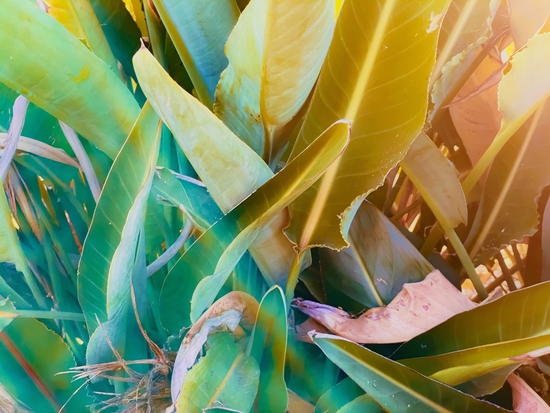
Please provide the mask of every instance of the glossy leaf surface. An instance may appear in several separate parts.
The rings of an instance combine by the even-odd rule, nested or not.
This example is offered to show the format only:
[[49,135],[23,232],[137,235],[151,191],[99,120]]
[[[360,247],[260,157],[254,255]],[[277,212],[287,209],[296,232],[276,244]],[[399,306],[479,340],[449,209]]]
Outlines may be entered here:
[[438,382],[423,376],[404,366],[381,356],[352,342],[330,335],[317,334],[312,336],[314,341],[330,359],[334,362],[385,409],[389,412],[425,412],[430,411],[452,413],[477,411],[492,412],[508,411],[499,407],[476,399]]
[[[139,113],[139,106],[130,92],[110,68],[58,22],[28,1],[9,0],[4,3],[4,11],[0,17],[0,36],[13,39],[0,45],[0,54],[8,57],[0,69],[0,81],[68,125],[112,158],[116,156]],[[31,47],[34,53],[21,53],[20,51]],[[15,15],[26,16],[21,19],[13,19]],[[71,51],[70,59],[66,52]],[[94,95],[93,99],[85,98]],[[24,70],[30,67],[34,70]],[[50,74],[44,78],[44,73]]]
[[348,229],[361,200],[382,183],[385,176],[402,158],[423,125],[426,113],[428,80],[433,65],[440,21],[448,4],[447,0],[428,0],[416,2],[393,0],[370,2],[359,0],[346,0],[340,12],[334,36],[305,120],[291,157],[296,157],[309,143],[332,123],[340,118],[354,121],[349,149],[315,186],[309,190],[291,206],[292,222],[288,232],[302,251],[311,245],[324,245],[334,248],[343,248],[346,244]]
[[228,125],[231,130],[268,162],[278,159],[287,142],[289,132],[282,129],[297,113],[306,100],[316,80],[332,37],[334,26],[334,0],[309,0],[298,2],[293,1],[253,0],[245,10],[228,39],[226,50],[229,65],[223,74],[216,94],[215,113]]
[[[275,176],[201,236],[171,270],[164,282],[163,290],[161,294],[161,305],[165,310],[161,315],[164,327],[171,331],[176,331],[189,322],[189,308],[186,304],[193,293],[196,308],[194,314],[195,320],[208,305],[212,302],[236,263],[257,231],[272,219],[277,213],[315,181],[340,154],[348,143],[349,124],[345,123],[337,123],[310,146],[304,153]],[[203,287],[193,292],[196,285],[202,280]],[[204,278],[215,274],[208,281]],[[186,282],[181,281],[184,273]],[[230,251],[225,250],[232,244]],[[223,254],[225,259],[220,261]]]

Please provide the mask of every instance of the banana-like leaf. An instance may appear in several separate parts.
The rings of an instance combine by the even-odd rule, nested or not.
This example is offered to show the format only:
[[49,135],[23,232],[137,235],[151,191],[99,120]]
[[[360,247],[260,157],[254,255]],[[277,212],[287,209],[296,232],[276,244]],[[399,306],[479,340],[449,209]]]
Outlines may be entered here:
[[[280,211],[308,187],[313,184],[332,162],[340,156],[348,141],[349,123],[338,122],[325,133],[320,136],[308,149],[265,184],[202,235],[186,252],[168,274],[161,293],[161,319],[164,326],[171,332],[176,332],[189,323],[190,308],[188,304],[193,294],[195,320],[211,304],[225,282],[225,280],[261,227],[265,226]],[[196,287],[200,281],[202,286]]]
[[443,384],[422,375],[398,363],[383,357],[369,350],[354,343],[335,336],[323,334],[313,334],[313,340],[331,360],[335,363],[386,411],[400,413],[404,411],[411,412],[435,412],[448,413],[471,412],[501,412],[506,410],[486,402],[480,401]]
[[548,18],[550,13],[550,2],[538,0],[507,0],[509,9],[510,29],[511,34],[514,40],[515,48],[518,49],[524,46],[530,38],[537,34],[544,25]]
[[464,192],[468,195],[479,179],[499,152],[509,140],[527,121],[534,113],[542,107],[550,95],[550,55],[546,52],[550,47],[550,32],[536,36],[529,40],[525,48],[517,52],[510,61],[511,69],[503,77],[499,86],[499,109],[503,116],[500,130],[490,146],[474,167],[463,183]]
[[334,28],[334,0],[309,0],[297,2],[293,0],[253,0],[245,10],[228,39],[225,51],[230,64],[223,73],[217,90],[214,111],[230,129],[269,163],[278,160],[287,142],[289,132],[282,129],[297,113],[306,100],[317,78],[331,41]]
[[400,164],[404,171],[420,193],[425,201],[432,211],[443,228],[455,228],[461,224],[467,224],[467,203],[456,170],[452,164],[441,152],[425,133],[420,133],[413,143],[408,153]]
[[[523,289],[509,294],[491,303],[479,306],[469,311],[457,315],[427,332],[418,336],[401,346],[392,357],[422,373],[455,385],[525,359],[529,358],[528,354],[550,346],[550,323],[546,316],[550,306],[545,298],[550,292],[550,283],[543,283],[536,286]],[[461,334],[460,331],[468,331],[468,334]]]
[[[15,399],[23,403],[34,412],[58,413],[63,405],[67,402],[64,411],[82,413],[89,411],[88,405],[94,402],[86,396],[86,389],[79,389],[80,383],[72,381],[72,376],[65,374],[57,374],[77,366],[73,355],[61,337],[36,320],[29,318],[18,318],[6,323],[3,317],[0,321],[0,385]],[[8,301],[0,302],[0,312],[13,310],[13,306]]]
[[[262,231],[265,226],[279,215],[280,211],[314,183],[329,165],[341,155],[339,151],[345,148],[350,131],[350,124],[346,122],[337,122],[326,131],[300,156],[290,163],[274,178],[251,196],[228,215],[230,217],[239,210],[237,224],[243,224],[242,230],[225,250],[216,266],[215,273],[201,280],[194,291],[191,303],[191,320],[196,320],[213,302],[230,274],[242,256]],[[333,142],[334,148],[326,148],[327,142]],[[244,215],[251,220],[245,225]],[[246,204],[249,210],[242,211]],[[254,202],[258,203],[256,207],[252,206]]]
[[544,401],[538,393],[532,388],[529,385],[525,380],[516,374],[512,373],[507,380],[512,389],[513,404],[514,412],[519,413],[550,413],[550,407],[545,400]]
[[128,303],[130,298],[130,276],[132,272],[136,253],[137,242],[154,173],[159,149],[161,125],[158,117],[150,105],[146,104],[120,153],[117,157],[105,184],[86,239],[79,266],[78,287],[79,301],[82,307],[90,333],[94,332],[98,326],[98,322],[105,322],[119,314]]
[[[372,204],[365,202],[360,207],[351,226],[348,240],[350,247],[339,252],[328,249],[321,249],[319,253],[323,277],[329,287],[326,294],[331,294],[334,288],[368,308],[383,306],[391,302],[401,290],[404,284],[420,281],[433,270],[432,266],[392,223]],[[346,309],[345,302],[338,303]]]
[[403,158],[408,148],[423,126],[426,114],[428,81],[435,58],[435,52],[440,23],[449,1],[445,0],[425,0],[414,2],[403,0],[387,0],[376,2],[357,0],[346,0],[342,6],[331,45],[317,84],[307,116],[292,152],[291,159],[295,157],[316,137],[337,119],[349,119],[354,122],[349,149],[318,183],[291,205],[291,226],[287,231],[302,250],[312,245],[322,245],[340,249],[347,246],[347,234],[353,217],[364,197],[379,186],[388,172]]
[[348,377],[340,382],[320,397],[315,406],[315,413],[350,413],[354,412],[375,413],[383,413],[381,407],[373,400],[371,396],[367,395],[364,390]]
[[434,114],[444,102],[448,104],[447,97],[459,83],[462,76],[473,62],[480,47],[492,34],[492,29],[491,25],[502,0],[454,0],[450,4],[442,24],[440,38],[438,45],[438,55],[431,82],[435,82],[432,92],[432,98],[434,105]]
[[190,77],[199,98],[206,107],[212,108],[214,103],[214,94],[222,71],[226,68],[228,61],[224,54],[224,47],[230,33],[239,18],[240,12],[235,0],[153,0],[156,8]]
[[533,235],[537,230],[539,223],[539,217],[537,209],[537,203],[542,189],[550,183],[550,165],[545,155],[550,149],[550,141],[547,136],[550,125],[550,102],[547,101],[541,109],[515,133],[498,154],[489,169],[476,219],[479,224],[478,230],[471,235],[476,235],[472,248],[472,252],[479,252],[478,261],[488,258],[503,247],[515,241],[520,242],[524,237]]
[[[5,56],[4,62],[0,68],[0,81],[17,92],[25,96],[32,102],[68,125],[112,158],[116,156],[128,134],[139,113],[139,106],[131,93],[106,63],[96,56],[83,44],[65,29],[61,24],[28,1],[8,0],[3,3],[3,11],[0,16],[0,37],[12,39],[0,43],[0,55]],[[33,53],[20,53],[32,47]]]
[[[17,150],[39,156],[79,168],[81,167],[75,160],[66,154],[66,152],[61,149],[53,147],[38,140],[22,136],[20,136],[18,141]],[[0,133],[0,148],[5,146],[7,137],[7,133]]]
[[117,74],[119,73],[117,63],[99,23],[89,0],[43,0],[46,5],[46,12],[58,21],[77,38],[84,43]]
[[284,375],[287,344],[287,335],[288,331],[287,318],[287,312],[284,293],[280,287],[274,286],[266,293],[261,302],[252,336],[250,355],[256,359],[260,368],[260,376],[258,393],[254,406],[254,412],[264,412],[283,413],[287,412],[288,396]]
[[139,49],[141,33],[136,23],[125,6],[124,1],[100,0],[90,0],[95,13],[103,30],[114,55],[117,60],[120,61],[126,73],[135,78],[135,75],[132,64],[132,58],[135,51]]
[[211,407],[223,407],[236,411],[249,412],[252,407],[257,393],[260,374],[258,364],[254,358],[246,355],[243,347],[234,341],[233,336],[227,333],[218,333],[209,338],[210,347],[205,357],[201,358],[186,376],[176,403],[178,413],[200,413]]
[[[178,143],[215,201],[225,214],[273,176],[272,171],[258,155],[236,136],[207,108],[175,83],[146,49],[142,49],[134,56],[134,64],[142,87],[147,97],[165,124],[169,127]],[[251,246],[251,252],[262,273],[271,284],[275,283],[284,285],[290,266],[295,254],[291,244],[282,231],[288,221],[286,211],[278,216],[261,235],[259,240]]]

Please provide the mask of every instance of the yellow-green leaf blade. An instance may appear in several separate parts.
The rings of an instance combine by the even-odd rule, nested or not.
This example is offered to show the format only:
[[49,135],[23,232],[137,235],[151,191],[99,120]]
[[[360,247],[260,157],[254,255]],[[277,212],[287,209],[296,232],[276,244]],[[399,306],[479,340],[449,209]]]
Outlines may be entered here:
[[420,131],[426,115],[428,81],[435,58],[435,51],[440,20],[448,4],[447,0],[428,0],[417,2],[394,0],[367,2],[359,0],[346,0],[340,12],[333,40],[320,76],[306,120],[294,148],[292,156],[296,155],[335,119],[344,118],[353,121],[352,135],[349,148],[337,164],[333,165],[322,180],[309,190],[291,206],[292,222],[289,232],[302,249],[319,244],[339,248],[346,246],[345,237],[359,200],[380,185],[388,171],[401,160],[412,141]]
[[[0,55],[4,56],[3,63],[0,67],[0,82],[28,98],[32,102],[68,125],[112,158],[117,154],[139,113],[139,107],[131,93],[110,68],[58,22],[28,1],[8,0],[3,3],[3,10],[0,14],[0,37],[11,40],[0,42]],[[33,53],[23,53],[20,51],[33,49]],[[25,16],[18,19],[12,16]]]
[[334,0],[309,0],[298,2],[293,1],[253,0],[246,8],[228,39],[226,50],[229,65],[222,75],[216,94],[215,113],[242,139],[268,162],[277,158],[287,141],[282,129],[297,113],[306,100],[317,77],[331,40],[334,26]]
[[467,224],[467,206],[465,197],[455,168],[425,133],[421,133],[412,144],[409,151],[401,163],[403,170],[411,180],[440,223],[445,228],[456,228],[459,224]]

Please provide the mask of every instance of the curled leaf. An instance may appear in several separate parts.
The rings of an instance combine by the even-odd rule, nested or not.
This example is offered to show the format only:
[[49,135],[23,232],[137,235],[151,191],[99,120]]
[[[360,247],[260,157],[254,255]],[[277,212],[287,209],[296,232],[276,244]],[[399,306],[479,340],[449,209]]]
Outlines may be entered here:
[[512,389],[513,404],[514,412],[519,413],[546,413],[550,412],[550,406],[521,378],[515,374],[511,374],[507,380]]
[[403,289],[387,307],[373,308],[358,318],[354,319],[346,312],[326,305],[304,300],[297,300],[293,303],[299,310],[316,320],[336,334],[353,342],[375,344],[404,342],[430,329],[457,314],[474,308],[476,305],[454,287],[440,272],[436,270],[427,275],[423,281],[417,283],[404,285]]

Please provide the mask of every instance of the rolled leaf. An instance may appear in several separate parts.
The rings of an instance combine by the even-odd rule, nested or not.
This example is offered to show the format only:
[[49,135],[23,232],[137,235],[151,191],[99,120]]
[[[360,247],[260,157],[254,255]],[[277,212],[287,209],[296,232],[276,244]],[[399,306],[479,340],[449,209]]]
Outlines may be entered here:
[[439,25],[449,2],[445,0],[425,0],[417,2],[388,0],[380,2],[367,2],[360,0],[345,0],[339,15],[335,33],[304,123],[290,158],[295,157],[330,124],[340,118],[354,121],[349,149],[318,183],[291,205],[292,223],[287,232],[302,251],[312,245],[322,245],[339,249],[347,246],[347,234],[353,217],[363,198],[382,183],[386,174],[402,159],[411,143],[423,126],[426,114],[428,81],[434,61]]
[[105,322],[120,314],[130,302],[130,279],[133,269],[139,235],[143,220],[147,200],[152,182],[159,150],[161,125],[158,117],[150,105],[146,104],[112,168],[107,178],[87,236],[79,265],[78,288],[79,301],[82,307],[90,333],[94,332],[98,326],[98,322]]

